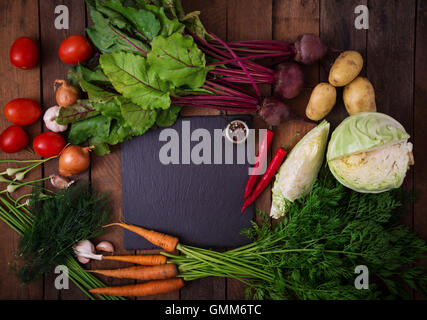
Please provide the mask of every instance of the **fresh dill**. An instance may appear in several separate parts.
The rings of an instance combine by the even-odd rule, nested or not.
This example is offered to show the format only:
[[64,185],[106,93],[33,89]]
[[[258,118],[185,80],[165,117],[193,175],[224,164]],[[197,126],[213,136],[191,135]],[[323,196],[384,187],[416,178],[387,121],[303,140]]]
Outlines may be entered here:
[[72,246],[79,241],[96,237],[102,233],[102,225],[105,224],[109,213],[107,195],[99,194],[87,183],[78,183],[56,193],[47,199],[43,195],[40,188],[35,188],[31,198],[29,211],[33,213],[34,217],[33,223],[26,228],[19,243],[15,267],[21,283],[26,284],[38,279],[58,265],[65,264],[72,251]]

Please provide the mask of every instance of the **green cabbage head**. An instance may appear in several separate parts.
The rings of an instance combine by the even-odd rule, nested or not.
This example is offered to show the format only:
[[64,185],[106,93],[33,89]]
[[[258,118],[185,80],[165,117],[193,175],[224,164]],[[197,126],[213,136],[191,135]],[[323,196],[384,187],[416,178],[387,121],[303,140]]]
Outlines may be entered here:
[[272,190],[272,205],[270,215],[274,218],[280,218],[286,213],[288,204],[305,195],[309,192],[313,183],[317,176],[323,162],[329,133],[330,124],[325,120],[305,135],[296,145],[289,154],[277,173]]
[[333,132],[328,146],[327,157],[328,166],[336,179],[346,187],[361,193],[378,193],[401,187],[412,158],[412,144],[408,142],[409,135],[398,121],[387,115],[375,112],[363,112],[351,116],[345,119]]

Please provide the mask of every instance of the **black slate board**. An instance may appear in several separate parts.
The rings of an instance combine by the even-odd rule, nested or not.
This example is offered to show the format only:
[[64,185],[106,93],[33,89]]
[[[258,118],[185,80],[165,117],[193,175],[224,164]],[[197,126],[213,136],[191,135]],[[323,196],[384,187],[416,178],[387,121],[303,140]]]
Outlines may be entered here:
[[[179,237],[181,243],[208,248],[228,248],[240,246],[248,243],[248,239],[240,234],[241,230],[250,226],[250,222],[254,216],[254,207],[249,208],[244,214],[239,213],[243,203],[242,195],[248,178],[249,164],[237,164],[236,157],[236,145],[234,145],[234,164],[182,164],[180,157],[180,164],[163,165],[159,159],[159,151],[167,142],[159,141],[160,133],[163,129],[156,129],[122,144],[122,180],[123,220],[128,223],[159,231]],[[239,119],[245,121],[250,128],[252,124],[252,116],[216,116],[188,117],[180,118],[172,128],[180,135],[179,144],[182,144],[182,127],[183,121],[190,121],[191,132],[198,128],[203,128],[211,132],[212,142],[214,129],[224,129],[230,120]],[[124,231],[124,246],[127,250],[144,249],[157,249],[153,245],[135,234]],[[223,151],[227,141],[223,138]],[[214,151],[211,155],[212,163],[214,163]],[[197,145],[198,141],[191,142],[191,146]]]

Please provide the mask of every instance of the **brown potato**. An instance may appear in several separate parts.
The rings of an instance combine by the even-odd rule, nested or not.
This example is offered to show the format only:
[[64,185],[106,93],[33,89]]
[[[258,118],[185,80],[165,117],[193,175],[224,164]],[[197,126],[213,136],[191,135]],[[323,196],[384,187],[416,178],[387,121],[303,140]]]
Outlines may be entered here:
[[355,51],[345,51],[336,59],[330,71],[329,76],[329,83],[336,87],[340,87],[345,86],[355,79],[361,71],[363,67],[363,58],[359,52]]
[[308,104],[306,110],[306,116],[313,121],[317,121],[323,119],[332,109],[336,102],[337,93],[335,87],[334,87],[328,83],[319,83],[314,89],[312,93]]
[[343,93],[343,98],[345,106],[349,115],[352,115],[361,112],[376,112],[375,92],[373,86],[370,81],[366,78],[362,77],[358,77],[345,87]]

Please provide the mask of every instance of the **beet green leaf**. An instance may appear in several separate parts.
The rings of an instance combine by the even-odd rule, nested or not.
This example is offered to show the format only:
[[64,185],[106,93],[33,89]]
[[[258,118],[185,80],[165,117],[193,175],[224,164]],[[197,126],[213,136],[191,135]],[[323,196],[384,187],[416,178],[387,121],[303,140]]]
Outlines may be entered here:
[[202,51],[198,49],[191,36],[185,36],[179,33],[175,33],[169,37],[158,36],[151,42],[152,50],[147,56],[148,62],[154,71],[158,74],[161,79],[172,82],[176,87],[185,86],[192,88],[200,88],[205,82],[207,73],[210,69],[206,65],[205,57]]
[[124,96],[145,110],[152,109],[168,109],[171,103],[169,91],[170,87],[169,83],[161,80],[155,72],[149,67],[145,58],[130,53],[120,52],[111,54],[103,54],[100,59],[100,63],[104,72],[109,78],[114,88]]
[[120,101],[120,105],[121,113],[125,121],[129,124],[133,131],[134,135],[140,135],[144,133],[154,125],[156,121],[157,114],[157,110],[145,110],[138,105],[132,102],[131,100],[120,97],[121,98],[116,99]]
[[138,39],[135,39],[124,33],[117,28],[111,25],[108,19],[104,18],[102,14],[91,6],[90,12],[91,18],[94,24],[86,29],[87,34],[94,45],[103,53],[122,52],[120,51],[131,52],[145,56],[147,51],[149,50],[148,46]]
[[124,7],[119,0],[111,0],[104,3],[104,6],[113,10],[119,13],[129,21],[136,28],[137,32],[140,32],[147,40],[151,40],[158,35],[161,29],[161,25],[160,22],[152,12],[145,10],[138,9],[130,7]]

